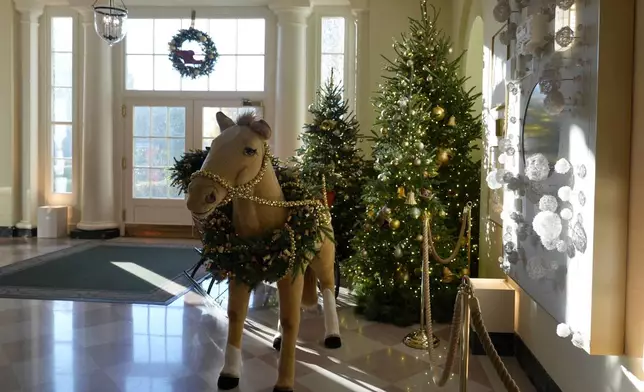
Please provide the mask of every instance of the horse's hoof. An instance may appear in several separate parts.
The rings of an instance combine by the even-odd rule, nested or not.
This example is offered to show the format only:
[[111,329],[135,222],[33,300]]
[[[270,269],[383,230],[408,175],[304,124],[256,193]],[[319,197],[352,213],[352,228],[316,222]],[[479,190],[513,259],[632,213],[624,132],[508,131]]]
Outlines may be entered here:
[[220,375],[218,380],[217,385],[220,390],[231,390],[235,388],[239,385],[239,378],[237,377],[228,376],[224,375]]
[[337,349],[341,347],[342,345],[342,341],[340,336],[338,336],[333,335],[325,338],[324,343],[325,347],[329,349]]
[[274,387],[274,388],[273,392],[293,392],[295,391],[291,388],[285,389],[277,387]]
[[275,337],[273,341],[273,347],[276,351],[280,351],[281,349],[282,338],[280,337]]

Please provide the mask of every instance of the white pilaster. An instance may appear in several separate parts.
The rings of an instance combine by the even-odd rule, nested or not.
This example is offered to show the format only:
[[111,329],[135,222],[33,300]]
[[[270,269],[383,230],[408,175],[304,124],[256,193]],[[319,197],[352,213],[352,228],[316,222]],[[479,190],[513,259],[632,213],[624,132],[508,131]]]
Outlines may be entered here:
[[89,8],[83,8],[78,10],[82,17],[84,34],[82,100],[82,136],[80,221],[77,225],[78,229],[88,231],[114,229],[120,227],[116,220],[114,188],[113,147],[113,113],[112,56],[111,49],[95,32],[93,22],[93,11]]
[[293,6],[271,5],[270,7],[276,14],[278,18],[278,33],[276,79],[275,143],[276,155],[281,158],[287,158],[293,156],[299,145],[298,137],[305,122],[307,104],[306,99],[306,74],[307,66],[306,49],[307,37],[306,33],[307,25],[307,19],[311,12],[310,6]]
[[[364,1],[352,1],[352,11],[356,18],[357,32],[357,48],[356,52],[357,62],[356,66],[357,70],[356,75],[356,116],[361,126],[362,132],[366,134],[369,129],[373,126],[373,108],[371,102],[371,93],[370,42],[370,18],[368,4],[366,0]],[[368,154],[371,150],[371,145],[364,141],[360,146]]]
[[21,61],[20,65],[21,105],[20,148],[21,217],[16,226],[21,229],[32,229],[36,227],[37,213],[39,198],[38,161],[39,157],[38,149],[39,111],[38,101],[39,97],[39,61],[38,56],[39,48],[38,44],[39,18],[43,12],[44,6],[39,2],[32,1],[28,2],[16,1],[16,9],[20,14],[20,43]]

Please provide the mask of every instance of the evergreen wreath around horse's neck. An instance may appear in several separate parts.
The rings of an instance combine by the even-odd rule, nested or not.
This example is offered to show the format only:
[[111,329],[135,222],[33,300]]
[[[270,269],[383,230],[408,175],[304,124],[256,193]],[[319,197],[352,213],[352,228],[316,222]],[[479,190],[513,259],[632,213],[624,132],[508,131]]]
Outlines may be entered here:
[[[312,196],[311,192],[299,181],[299,173],[285,166],[272,156],[269,146],[265,144],[265,152],[261,168],[256,176],[246,184],[234,186],[219,176],[207,170],[202,169],[194,171],[190,178],[203,177],[216,182],[227,190],[227,196],[206,218],[201,220],[200,231],[204,247],[201,252],[202,260],[217,282],[232,278],[248,285],[251,289],[264,282],[275,283],[291,273],[293,278],[302,273],[315,255],[324,236],[333,240],[328,208]],[[260,204],[276,207],[289,208],[289,214],[283,227],[253,238],[242,238],[236,235],[232,217],[233,212],[231,200],[241,198]],[[261,182],[270,164],[273,166],[286,201],[268,200],[254,196],[251,191]],[[181,160],[176,162],[174,172],[174,181],[180,181],[177,174],[186,167],[183,161],[190,157],[186,156]]]
[[[182,77],[188,77],[192,79],[202,76],[206,76],[212,73],[216,62],[219,56],[218,52],[214,43],[208,34],[191,26],[187,29],[182,29],[175,35],[169,43],[169,59],[172,63],[174,69],[178,71]],[[190,41],[199,43],[203,52],[203,59],[196,59],[194,50],[185,50],[181,47],[186,41]]]

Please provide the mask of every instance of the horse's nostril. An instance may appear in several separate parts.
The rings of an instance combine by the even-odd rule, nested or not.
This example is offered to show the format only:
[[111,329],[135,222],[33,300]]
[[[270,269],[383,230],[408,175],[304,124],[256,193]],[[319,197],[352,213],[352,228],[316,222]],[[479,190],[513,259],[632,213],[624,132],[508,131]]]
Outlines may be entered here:
[[212,192],[206,196],[206,203],[214,203],[216,200],[216,196],[214,192]]

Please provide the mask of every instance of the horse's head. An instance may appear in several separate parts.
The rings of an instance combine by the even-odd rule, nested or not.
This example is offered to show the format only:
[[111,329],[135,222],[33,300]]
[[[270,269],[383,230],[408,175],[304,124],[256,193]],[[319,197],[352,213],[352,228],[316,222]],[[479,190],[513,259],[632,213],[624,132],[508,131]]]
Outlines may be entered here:
[[270,127],[264,120],[258,119],[251,113],[246,113],[239,116],[236,123],[222,112],[218,112],[216,117],[221,133],[213,141],[209,152],[200,170],[192,179],[188,187],[187,207],[194,214],[198,216],[204,216],[230,197],[229,193],[235,188],[245,185],[254,180],[259,174],[265,159],[266,149],[266,141],[270,138],[272,131]]

